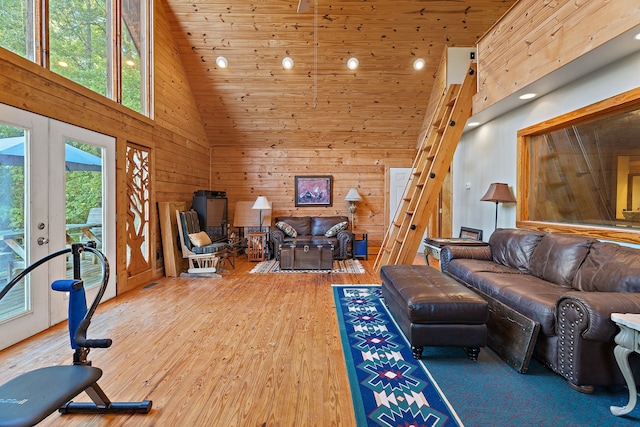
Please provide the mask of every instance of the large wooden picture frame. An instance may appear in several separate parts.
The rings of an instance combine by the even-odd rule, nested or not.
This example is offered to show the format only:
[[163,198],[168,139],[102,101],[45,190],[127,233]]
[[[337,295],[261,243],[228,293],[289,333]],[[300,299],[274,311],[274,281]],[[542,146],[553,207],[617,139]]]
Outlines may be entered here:
[[295,176],[295,207],[318,206],[332,206],[332,176]]

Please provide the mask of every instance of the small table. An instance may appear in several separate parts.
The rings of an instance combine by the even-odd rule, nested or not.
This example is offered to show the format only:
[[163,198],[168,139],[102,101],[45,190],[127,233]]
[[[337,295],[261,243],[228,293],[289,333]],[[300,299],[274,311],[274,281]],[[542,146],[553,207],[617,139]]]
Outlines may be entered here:
[[632,352],[640,353],[640,314],[636,314],[628,313],[624,314],[620,313],[611,313],[611,319],[619,326],[620,331],[615,338],[616,346],[614,349],[614,354],[618,365],[626,381],[629,392],[629,402],[625,407],[611,406],[610,410],[613,415],[620,416],[625,415],[633,410],[637,402],[636,384],[629,364],[628,357]]
[[353,259],[360,257],[368,261],[368,233],[362,233],[362,238],[360,239],[357,238],[357,234],[354,233],[354,238],[353,242],[352,255]]
[[429,264],[428,256],[432,255],[435,259],[440,260],[440,252],[444,246],[488,246],[488,243],[482,241],[469,238],[425,238],[423,241],[425,245],[425,258],[428,266]]
[[267,257],[268,248],[267,247],[267,232],[252,232],[247,234],[248,244],[248,261],[264,261]]

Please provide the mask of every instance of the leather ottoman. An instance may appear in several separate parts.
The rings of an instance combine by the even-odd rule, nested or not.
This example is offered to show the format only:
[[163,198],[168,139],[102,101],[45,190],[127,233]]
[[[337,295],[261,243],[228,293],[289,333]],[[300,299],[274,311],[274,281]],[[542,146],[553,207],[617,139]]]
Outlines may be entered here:
[[487,338],[488,303],[480,296],[460,283],[431,267],[414,265],[388,265],[381,268],[380,274],[382,281],[382,295],[390,312],[411,344],[414,359],[420,359],[424,346],[440,346],[463,347],[470,359],[477,360],[480,348],[486,346]]

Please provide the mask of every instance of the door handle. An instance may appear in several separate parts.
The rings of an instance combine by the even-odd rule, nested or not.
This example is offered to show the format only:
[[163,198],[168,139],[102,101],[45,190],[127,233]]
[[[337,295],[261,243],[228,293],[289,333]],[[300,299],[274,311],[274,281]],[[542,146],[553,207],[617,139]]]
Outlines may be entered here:
[[49,243],[49,239],[44,237],[39,237],[37,240],[38,245],[40,245],[41,246]]

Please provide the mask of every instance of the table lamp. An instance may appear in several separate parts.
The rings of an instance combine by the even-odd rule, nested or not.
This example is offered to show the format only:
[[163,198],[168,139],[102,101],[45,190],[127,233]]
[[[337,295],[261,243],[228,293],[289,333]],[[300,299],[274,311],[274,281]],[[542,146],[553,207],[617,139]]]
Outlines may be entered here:
[[354,215],[356,211],[356,202],[362,201],[362,197],[359,194],[356,188],[350,188],[345,198],[345,201],[350,202],[349,210],[351,217],[351,229],[354,230]]

